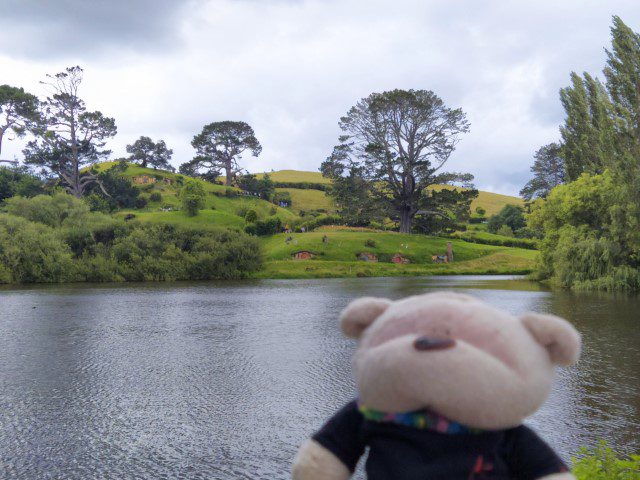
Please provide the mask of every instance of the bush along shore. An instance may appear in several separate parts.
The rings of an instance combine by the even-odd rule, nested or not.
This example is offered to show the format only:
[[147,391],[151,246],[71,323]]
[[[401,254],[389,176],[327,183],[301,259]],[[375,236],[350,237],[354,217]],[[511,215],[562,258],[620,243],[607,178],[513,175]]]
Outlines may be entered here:
[[197,226],[145,223],[113,218],[104,214],[91,212],[84,202],[62,192],[50,196],[40,195],[30,199],[16,197],[6,202],[7,213],[0,213],[0,283],[79,282],[146,281],[228,279],[244,278],[261,267],[262,258],[258,240],[242,232]]

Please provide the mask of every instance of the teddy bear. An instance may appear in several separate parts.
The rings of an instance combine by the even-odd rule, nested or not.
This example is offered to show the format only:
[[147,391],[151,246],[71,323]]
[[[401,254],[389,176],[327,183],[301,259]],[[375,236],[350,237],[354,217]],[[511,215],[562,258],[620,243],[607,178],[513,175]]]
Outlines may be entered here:
[[351,477],[360,458],[368,447],[365,468],[368,480],[476,480],[519,479],[569,480],[574,478],[558,455],[531,429],[521,422],[540,407],[550,393],[556,365],[567,366],[577,361],[581,346],[580,335],[570,323],[556,316],[534,313],[515,316],[468,295],[450,292],[434,292],[394,301],[371,297],[354,300],[341,313],[340,322],[343,333],[359,341],[353,361],[358,397],[340,410],[300,448],[295,458],[292,473],[294,480],[345,480]]

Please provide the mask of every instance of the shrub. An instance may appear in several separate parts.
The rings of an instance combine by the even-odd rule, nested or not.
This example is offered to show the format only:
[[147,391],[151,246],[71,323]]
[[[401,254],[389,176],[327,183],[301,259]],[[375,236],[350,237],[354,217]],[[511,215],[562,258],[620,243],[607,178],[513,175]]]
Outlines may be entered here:
[[230,187],[226,187],[224,192],[224,196],[230,198],[234,198],[239,196],[239,195],[238,191]]
[[479,215],[483,217],[486,213],[486,211],[483,207],[479,206],[477,208],[476,206],[475,212]]
[[311,231],[321,226],[327,225],[338,224],[342,223],[342,218],[338,215],[321,215],[302,223],[297,226],[296,229],[298,231],[304,227],[306,231]]
[[273,216],[274,215],[278,212],[277,211],[276,207],[271,207],[269,211],[269,215]]
[[640,455],[632,455],[628,458],[624,458],[616,454],[611,448],[607,446],[606,442],[602,442],[599,446],[591,450],[583,448],[576,457],[572,458],[573,468],[573,472],[578,480],[637,480],[640,476]]
[[245,222],[249,223],[253,223],[257,221],[258,217],[256,211],[254,210],[248,210],[244,216]]
[[512,237],[514,236],[514,232],[513,231],[507,224],[500,226],[500,227],[495,233],[502,236]]
[[156,202],[161,202],[162,200],[162,196],[160,192],[153,192],[149,197],[149,201]]
[[12,215],[24,218],[30,221],[44,224],[53,227],[59,227],[68,223],[81,223],[89,216],[89,206],[82,201],[66,193],[59,191],[50,196],[48,195],[38,195],[32,198],[14,197],[6,200],[7,212]]
[[282,223],[279,217],[270,217],[263,220],[259,220],[254,223],[250,224],[245,227],[245,232],[254,235],[262,236],[267,235],[272,235],[278,233],[282,230]]
[[196,216],[200,210],[204,207],[205,192],[203,187],[200,183],[193,180],[190,180],[185,183],[180,192],[180,196],[183,210],[190,216]]
[[141,209],[145,207],[148,203],[148,198],[144,196],[140,196],[134,200],[134,207],[137,209]]
[[371,239],[367,239],[364,243],[365,247],[374,248],[376,248],[377,245],[375,241]]
[[507,204],[495,215],[489,218],[487,227],[490,232],[495,233],[504,225],[508,226],[512,232],[525,227],[526,224],[524,216],[524,210],[517,205]]

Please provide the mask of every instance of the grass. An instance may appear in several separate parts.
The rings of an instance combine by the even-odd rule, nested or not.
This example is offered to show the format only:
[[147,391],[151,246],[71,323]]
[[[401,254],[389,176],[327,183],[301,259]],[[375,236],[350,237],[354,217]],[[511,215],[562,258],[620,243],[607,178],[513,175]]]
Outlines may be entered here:
[[236,215],[231,214],[227,212],[214,210],[201,210],[197,215],[192,217],[188,216],[182,211],[170,211],[166,212],[158,211],[142,211],[137,210],[133,211],[123,211],[113,215],[119,217],[123,217],[128,214],[134,214],[137,221],[146,222],[166,223],[180,225],[188,225],[230,227],[244,228],[244,220]]
[[[288,182],[295,183],[304,182],[328,184],[331,183],[329,179],[322,176],[321,172],[316,172],[292,170],[279,170],[281,171],[267,172],[274,182]],[[256,173],[257,178],[262,178],[265,173]]]
[[[264,248],[266,261],[263,270],[255,274],[255,278],[313,278],[363,276],[387,276],[465,274],[524,274],[532,271],[537,252],[523,249],[473,244],[457,240],[452,241],[455,259],[452,264],[434,264],[430,257],[435,254],[444,254],[448,240],[444,238],[392,233],[330,231],[288,235],[281,234],[261,239]],[[315,254],[314,259],[304,261],[291,259],[294,252],[307,250]],[[357,255],[362,252],[375,253],[381,261],[377,262],[357,261]],[[412,261],[408,264],[399,265],[389,262],[390,257],[398,252]],[[374,247],[364,246],[367,239],[376,242]],[[328,238],[328,244],[321,240],[325,234]],[[288,236],[292,239],[288,244],[285,240]]]
[[295,212],[317,210],[324,210],[330,213],[335,212],[335,206],[333,200],[323,191],[311,189],[281,188],[276,188],[276,191],[288,192],[290,194],[292,201],[292,208]]

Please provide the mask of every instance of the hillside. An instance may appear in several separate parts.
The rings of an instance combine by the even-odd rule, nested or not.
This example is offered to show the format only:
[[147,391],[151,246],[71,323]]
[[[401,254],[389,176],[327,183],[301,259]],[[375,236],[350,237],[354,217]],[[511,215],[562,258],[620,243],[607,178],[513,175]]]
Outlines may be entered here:
[[[335,211],[331,198],[324,191],[309,189],[287,188],[279,188],[276,190],[286,190],[291,194],[293,202],[292,208],[297,212],[323,209],[329,212]],[[472,201],[471,207],[471,211],[475,212],[476,208],[481,207],[486,211],[486,216],[490,216],[495,214],[501,210],[505,205],[510,204],[522,206],[525,202],[522,198],[490,192],[480,191],[478,197]],[[301,183],[301,182],[321,184],[330,184],[330,180],[322,176],[320,172],[301,171],[291,170],[282,170],[280,171],[268,172],[273,181],[279,183]],[[255,175],[260,179],[265,173],[259,173]]]
[[[405,275],[530,273],[538,252],[532,250],[475,244],[457,240],[449,240],[445,238],[383,232],[321,230],[296,234],[281,234],[260,238],[265,252],[266,267],[255,275],[262,278],[293,278],[351,276],[392,276]],[[447,241],[453,242],[454,262],[449,264],[433,263],[432,256],[445,254]],[[376,255],[378,262],[367,262],[357,259],[362,252]],[[295,260],[294,254],[301,251],[311,252],[313,258],[306,260]],[[410,264],[393,264],[390,258],[400,253]]]
[[[505,247],[507,237],[492,236],[490,240],[501,246],[471,243],[460,238],[452,239],[342,227],[320,227],[314,232],[283,234],[260,237],[265,259],[265,266],[253,275],[258,278],[300,278],[354,276],[377,276],[455,274],[489,274],[526,273],[531,272],[537,251]],[[282,208],[256,197],[244,195],[239,189],[210,183],[196,178],[207,193],[204,209],[196,216],[190,217],[180,210],[179,190],[187,177],[170,172],[130,165],[121,175],[132,180],[146,204],[141,208],[124,210],[114,213],[116,217],[134,216],[137,221],[186,225],[233,227],[243,229],[246,224],[244,216],[248,210],[255,210],[260,220],[276,214],[285,224],[307,219],[298,215],[303,211],[334,211],[331,199],[321,190],[310,188],[277,188],[290,193],[293,205],[289,208]],[[320,173],[291,171],[271,172],[272,178],[281,185],[288,183],[301,184],[326,184]],[[490,213],[498,211],[505,204],[522,202],[516,198],[482,191],[477,202]],[[447,241],[452,242],[456,260],[451,264],[433,263],[432,256],[445,254]],[[357,258],[362,252],[377,256],[378,262],[366,262]],[[313,258],[306,260],[295,260],[294,253],[308,250]],[[396,265],[391,258],[398,253],[408,262]],[[114,163],[104,163],[97,166],[100,171],[111,167]]]
[[[179,224],[210,225],[228,227],[233,226],[243,228],[245,224],[244,215],[248,210],[255,210],[259,218],[265,218],[271,215],[277,215],[284,221],[298,219],[297,215],[289,209],[281,208],[267,201],[252,196],[243,196],[239,189],[215,184],[198,179],[192,179],[202,185],[207,195],[205,202],[205,207],[196,217],[190,217],[180,210],[180,200],[178,196],[181,182],[188,177],[170,172],[142,167],[130,164],[122,176],[132,179],[147,177],[151,183],[135,185],[141,190],[141,195],[147,202],[145,207],[133,210],[125,210],[118,212],[115,216],[124,216],[132,214],[140,221],[163,222]],[[97,165],[98,170],[103,171],[113,166],[115,162],[106,162]],[[151,199],[153,194],[160,194],[161,200],[155,200]],[[232,192],[230,197],[227,192]]]

